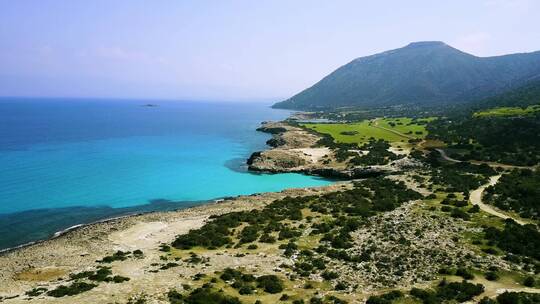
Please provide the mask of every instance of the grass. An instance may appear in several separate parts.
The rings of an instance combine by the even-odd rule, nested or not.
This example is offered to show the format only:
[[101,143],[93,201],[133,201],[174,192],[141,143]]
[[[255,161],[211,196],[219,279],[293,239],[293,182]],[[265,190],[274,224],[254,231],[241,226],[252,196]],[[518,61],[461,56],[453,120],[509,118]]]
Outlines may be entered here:
[[[402,117],[400,118],[386,118],[377,120],[378,126],[389,129],[393,130],[411,137],[424,139],[427,134],[424,123],[432,121],[435,119],[434,117],[419,119],[413,122],[413,119],[406,117]],[[419,123],[416,122],[423,122]]]
[[[427,134],[425,125],[414,123],[411,118],[384,118],[371,121],[366,120],[361,122],[353,123],[333,123],[303,124],[302,126],[323,134],[328,134],[332,136],[336,142],[343,143],[355,143],[359,145],[367,143],[371,138],[384,140],[393,143],[405,143],[412,138],[424,138]],[[435,118],[426,118],[419,121],[427,121],[432,120]],[[389,131],[394,130],[395,132]],[[390,130],[385,130],[385,128]]]
[[530,115],[540,111],[540,105],[532,105],[525,108],[517,107],[500,107],[477,112],[473,114],[473,117],[478,117],[511,116],[519,116]]
[[[406,141],[406,137],[400,136],[394,133],[378,128],[374,127],[372,123],[368,121],[364,121],[357,123],[348,123],[326,124],[304,124],[304,126],[320,133],[328,134],[332,136],[336,142],[343,143],[356,143],[360,145],[368,142],[370,138],[381,139],[392,142]],[[346,132],[352,132],[351,135],[343,134]]]

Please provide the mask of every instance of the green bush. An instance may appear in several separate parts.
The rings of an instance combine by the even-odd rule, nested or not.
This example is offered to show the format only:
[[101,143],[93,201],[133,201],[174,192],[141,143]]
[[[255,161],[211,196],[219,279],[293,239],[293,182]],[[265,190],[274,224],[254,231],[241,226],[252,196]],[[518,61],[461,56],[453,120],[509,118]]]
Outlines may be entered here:
[[98,286],[99,285],[93,284],[91,284],[83,282],[75,282],[68,286],[62,285],[58,286],[56,289],[48,291],[46,295],[53,297],[58,297],[71,296],[79,294],[90,290]]
[[264,275],[262,276],[261,276],[256,279],[257,285],[257,287],[262,288],[263,288],[265,292],[271,293],[273,294],[281,292],[283,289],[283,283],[281,279],[275,275]]
[[461,277],[466,280],[470,280],[474,278],[474,276],[471,271],[465,268],[461,268],[461,267],[456,270],[456,275]]
[[104,257],[103,259],[96,261],[99,263],[111,263],[115,261],[121,261],[126,260],[129,255],[129,252],[118,251],[113,254],[114,255]]
[[499,279],[499,275],[495,272],[494,271],[490,271],[485,273],[485,278],[490,281],[495,281]]
[[170,303],[173,304],[184,304],[184,298],[182,294],[175,290],[171,290],[167,293],[167,297]]
[[535,281],[534,277],[530,276],[527,276],[524,280],[523,285],[527,286],[528,287],[534,287],[535,285]]
[[404,295],[403,293],[397,290],[395,290],[384,294],[376,296],[370,296],[367,301],[366,304],[392,304],[393,301],[403,297]]
[[238,298],[225,295],[222,293],[213,291],[209,288],[198,288],[185,297],[184,302],[187,304],[241,304],[241,302]]
[[497,302],[500,304],[535,304],[540,303],[540,294],[535,293],[515,292],[505,292],[503,293],[497,297]]
[[125,282],[130,280],[130,278],[122,276],[117,275],[113,277],[112,280],[115,283],[120,283]]
[[481,294],[484,290],[484,286],[480,284],[473,284],[465,281],[459,282],[453,282],[449,283],[444,280],[437,286],[436,290],[426,289],[425,290],[416,288],[411,289],[410,294],[419,299],[425,304],[429,304],[440,303],[454,300],[460,303],[471,300],[476,296]]

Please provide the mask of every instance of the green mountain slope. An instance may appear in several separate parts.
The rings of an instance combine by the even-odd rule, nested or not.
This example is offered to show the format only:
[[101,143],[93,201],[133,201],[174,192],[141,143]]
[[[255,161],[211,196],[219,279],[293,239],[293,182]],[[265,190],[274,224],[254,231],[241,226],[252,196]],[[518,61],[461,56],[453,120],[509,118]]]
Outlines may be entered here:
[[505,106],[506,107],[526,107],[532,105],[536,105],[540,104],[540,78],[528,82],[524,85],[495,96],[490,97],[482,100],[473,105],[477,108],[480,109]]
[[440,42],[416,42],[401,48],[369,56],[356,59],[333,72],[314,85],[287,100],[277,103],[273,107],[296,109],[317,109],[353,106],[382,106],[413,103],[418,104],[427,104],[465,102],[489,97],[523,84],[540,75],[540,52],[526,53],[492,57],[477,57],[463,52]]

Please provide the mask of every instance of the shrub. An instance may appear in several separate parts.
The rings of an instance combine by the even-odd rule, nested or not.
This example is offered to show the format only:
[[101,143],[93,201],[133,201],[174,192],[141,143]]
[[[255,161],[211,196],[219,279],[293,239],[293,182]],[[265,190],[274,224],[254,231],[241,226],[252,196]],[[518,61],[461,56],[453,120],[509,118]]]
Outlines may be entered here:
[[489,298],[487,297],[482,298],[479,302],[479,304],[497,304],[497,301]]
[[416,288],[411,289],[410,294],[415,297],[421,299],[423,303],[427,304],[448,302],[454,300],[461,303],[470,300],[484,291],[484,286],[480,284],[473,284],[465,281],[459,282],[453,282],[449,283],[444,280],[437,286],[436,291],[429,289],[424,290]]
[[170,303],[173,304],[183,304],[184,302],[182,294],[181,294],[175,290],[171,290],[167,293],[167,297]]
[[534,287],[535,285],[535,281],[534,277],[530,276],[529,276],[525,278],[523,284],[524,285],[528,287]]
[[441,211],[446,212],[451,212],[452,210],[452,208],[448,206],[444,205],[446,206],[442,206],[441,208]]
[[490,271],[485,273],[485,278],[490,281],[495,281],[499,279],[499,277],[497,273],[493,271]]
[[197,288],[187,296],[185,298],[184,302],[188,304],[242,304],[238,298],[225,295],[222,293],[213,291],[209,288]]
[[130,278],[118,275],[117,275],[113,277],[112,280],[115,283],[120,283],[125,282],[130,280]]
[[491,247],[487,247],[489,248],[483,248],[482,251],[488,254],[490,254],[494,255],[498,253],[499,252],[495,249]]
[[118,251],[117,252],[110,256],[107,256],[102,259],[97,261],[99,263],[111,263],[115,261],[121,261],[126,260],[129,254],[128,252]]
[[59,286],[55,289],[47,292],[48,297],[49,296],[56,297],[71,296],[85,292],[97,287],[97,285],[95,284],[91,284],[83,282],[76,282],[68,286],[62,285]]
[[470,215],[462,210],[457,208],[453,208],[451,212],[451,217],[458,218],[460,218],[464,220],[470,220]]
[[323,300],[319,297],[312,297],[309,302],[311,304],[323,304]]
[[403,293],[397,290],[395,290],[384,294],[376,296],[370,296],[367,301],[366,304],[391,304],[393,301],[403,297]]
[[489,227],[484,230],[486,238],[487,239],[495,244],[501,249],[514,254],[528,257],[540,260],[540,232],[535,225],[520,225],[510,219],[506,219],[503,231],[493,227]]
[[336,279],[339,277],[338,273],[331,271],[324,271],[321,275],[323,279],[328,281]]
[[344,282],[341,281],[339,282],[335,285],[335,290],[344,290],[348,288],[348,285]]
[[276,241],[275,237],[272,236],[268,234],[263,234],[259,239],[260,242],[265,243],[275,243]]
[[460,276],[466,280],[470,280],[474,278],[474,275],[468,269],[464,268],[458,268],[455,275]]
[[479,206],[475,204],[476,205],[474,205],[466,212],[473,213],[478,213],[480,210]]
[[283,283],[281,279],[275,275],[264,275],[262,276],[261,276],[256,279],[257,285],[257,287],[262,288],[263,288],[265,292],[271,293],[273,294],[281,292],[283,289]]
[[47,291],[47,288],[41,287],[37,287],[39,288],[33,288],[32,290],[25,292],[26,295],[30,297],[33,297],[38,296],[42,294],[46,291]]
[[253,294],[253,287],[250,285],[243,285],[238,289],[239,294],[244,295]]
[[535,293],[517,292],[505,292],[503,293],[497,297],[497,302],[500,304],[533,304],[540,303],[540,294]]

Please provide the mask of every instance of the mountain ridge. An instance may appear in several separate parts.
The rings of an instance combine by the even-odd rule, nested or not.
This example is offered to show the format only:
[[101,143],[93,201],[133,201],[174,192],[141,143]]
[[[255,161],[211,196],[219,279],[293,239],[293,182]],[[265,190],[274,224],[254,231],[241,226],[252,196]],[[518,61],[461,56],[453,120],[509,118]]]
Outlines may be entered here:
[[496,95],[521,85],[534,78],[540,76],[540,51],[487,57],[479,57],[454,48],[441,41],[422,41],[410,43],[403,47],[355,59],[337,69],[312,86],[284,101],[275,104],[274,108],[301,109],[318,109],[344,107],[388,106],[402,104],[434,104],[468,102]]

